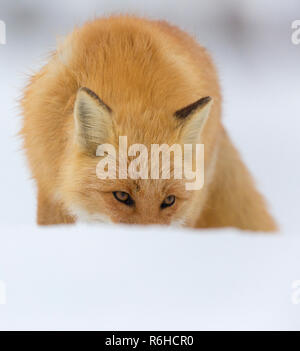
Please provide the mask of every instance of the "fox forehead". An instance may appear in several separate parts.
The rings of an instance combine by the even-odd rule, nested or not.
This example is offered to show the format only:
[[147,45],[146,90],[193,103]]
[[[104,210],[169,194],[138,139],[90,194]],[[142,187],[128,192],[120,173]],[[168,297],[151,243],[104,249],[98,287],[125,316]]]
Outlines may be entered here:
[[109,23],[104,18],[91,24],[86,24],[81,30],[76,30],[64,40],[61,40],[57,51],[56,60],[69,69],[80,86],[86,86],[96,93],[106,103],[114,110],[119,112],[119,117],[123,116],[127,121],[139,119],[147,110],[158,111],[162,110],[168,114],[197,100],[200,96],[204,95],[202,78],[199,74],[198,66],[192,60],[188,60],[186,53],[176,49],[176,45],[172,45],[171,49],[167,34],[153,26],[148,26],[147,21],[141,21],[129,17],[123,20],[110,18]]

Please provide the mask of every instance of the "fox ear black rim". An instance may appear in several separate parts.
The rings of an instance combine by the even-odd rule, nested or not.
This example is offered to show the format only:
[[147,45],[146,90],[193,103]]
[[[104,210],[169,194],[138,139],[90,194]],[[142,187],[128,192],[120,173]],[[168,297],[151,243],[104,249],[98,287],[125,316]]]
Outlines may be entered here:
[[81,91],[83,91],[93,98],[94,99],[102,106],[107,109],[108,112],[112,112],[112,109],[105,103],[103,101],[95,92],[90,89],[86,87],[82,87],[78,90]]
[[209,96],[206,96],[187,106],[181,109],[176,111],[174,114],[175,117],[181,120],[183,120],[196,110],[203,107],[213,99]]

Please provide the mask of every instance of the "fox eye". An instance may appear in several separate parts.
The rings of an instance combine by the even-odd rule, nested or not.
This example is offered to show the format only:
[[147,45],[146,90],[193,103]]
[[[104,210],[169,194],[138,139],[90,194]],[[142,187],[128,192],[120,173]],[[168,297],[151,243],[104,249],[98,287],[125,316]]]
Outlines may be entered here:
[[170,195],[166,197],[162,203],[160,207],[162,208],[160,209],[164,209],[164,208],[172,206],[175,202],[176,198],[174,195]]
[[128,206],[132,206],[134,203],[133,199],[131,197],[128,193],[120,191],[114,191],[113,194],[116,200],[117,200],[122,203],[123,203]]

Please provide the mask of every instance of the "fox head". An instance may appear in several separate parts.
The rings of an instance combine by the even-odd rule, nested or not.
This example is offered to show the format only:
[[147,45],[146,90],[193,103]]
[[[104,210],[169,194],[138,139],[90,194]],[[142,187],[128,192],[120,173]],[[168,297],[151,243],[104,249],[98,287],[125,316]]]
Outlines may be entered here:
[[[198,158],[195,151],[195,144],[200,144],[204,128],[209,116],[212,100],[209,96],[202,98],[176,111],[167,112],[162,110],[144,111],[136,115],[127,111],[109,106],[93,91],[85,87],[78,89],[75,101],[73,116],[73,131],[72,144],[68,155],[70,159],[63,170],[61,195],[64,203],[71,213],[80,219],[119,223],[138,224],[190,224],[193,217],[193,211],[197,210],[197,203],[201,201],[201,190],[188,190],[186,174],[181,170],[182,177],[174,175],[178,169],[177,160],[182,168],[189,161],[194,169]],[[179,146],[179,158],[175,159],[175,149],[171,149],[170,159],[164,165],[164,160],[160,153],[156,160],[150,157],[153,153],[152,145]],[[113,177],[99,177],[97,171],[101,162],[106,165],[102,171],[112,171]],[[121,137],[126,137],[127,146],[129,151],[122,154],[120,150]],[[184,144],[194,145],[192,153],[187,157],[184,152]],[[162,176],[166,167],[170,169],[169,177]],[[143,145],[143,150],[135,150],[132,145]],[[151,173],[153,169],[158,171],[155,176]],[[136,176],[127,176],[130,172]],[[115,151],[109,153],[110,148]],[[104,151],[103,146],[108,146]]]

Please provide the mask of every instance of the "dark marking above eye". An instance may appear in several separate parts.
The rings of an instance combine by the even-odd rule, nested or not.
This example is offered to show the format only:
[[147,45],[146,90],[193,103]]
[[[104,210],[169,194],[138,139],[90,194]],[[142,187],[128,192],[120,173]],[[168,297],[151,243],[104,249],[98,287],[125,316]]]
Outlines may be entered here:
[[211,101],[211,97],[207,96],[208,97],[204,97],[189,105],[175,112],[174,116],[180,119],[183,119],[187,117],[189,115],[195,110],[202,106],[206,105],[207,103]]

